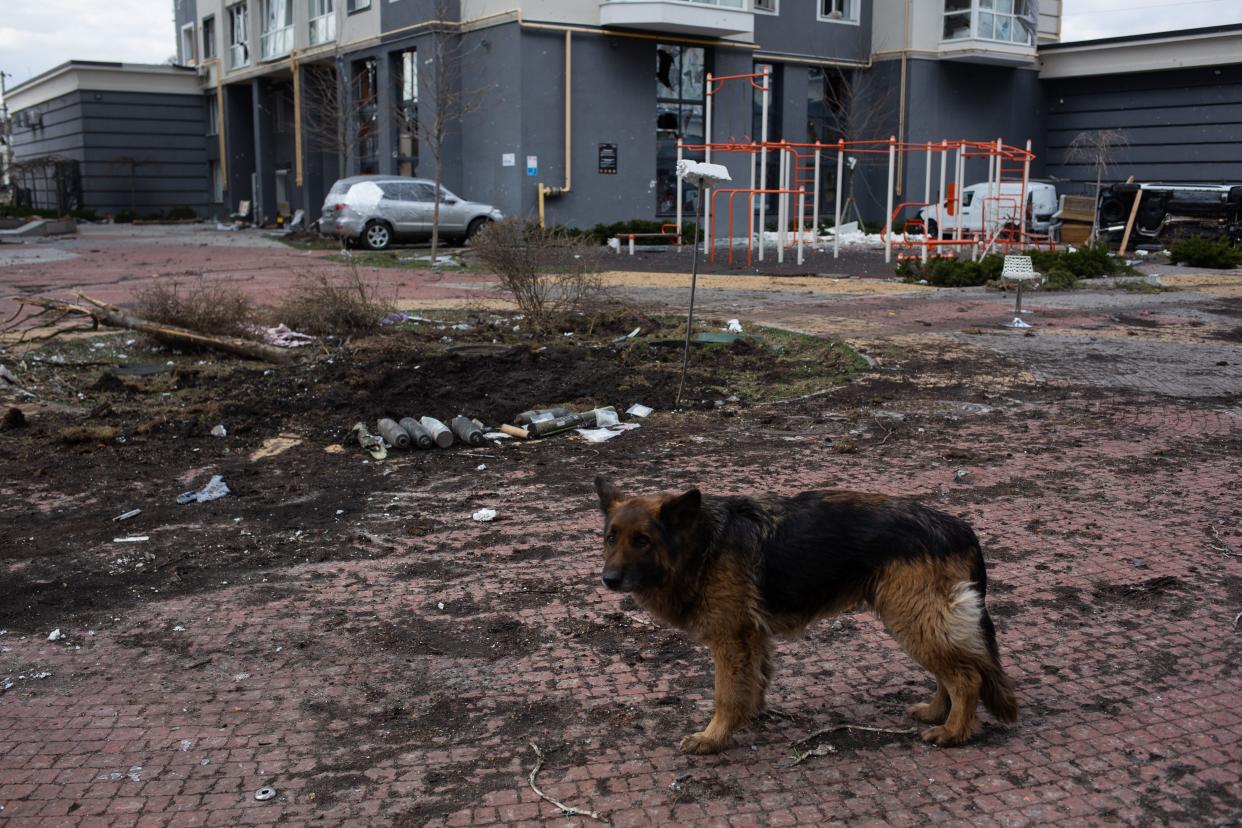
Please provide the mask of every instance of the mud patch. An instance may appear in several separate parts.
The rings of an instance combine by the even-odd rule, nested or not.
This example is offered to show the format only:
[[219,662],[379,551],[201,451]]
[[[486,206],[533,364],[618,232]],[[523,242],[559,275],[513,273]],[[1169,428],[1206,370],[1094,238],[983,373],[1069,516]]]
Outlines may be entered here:
[[414,616],[407,616],[366,632],[365,646],[373,646],[395,655],[407,658],[449,655],[456,657],[491,660],[515,657],[536,651],[546,641],[542,633],[525,625],[516,617],[504,614],[479,618],[469,623],[459,620],[426,619]]

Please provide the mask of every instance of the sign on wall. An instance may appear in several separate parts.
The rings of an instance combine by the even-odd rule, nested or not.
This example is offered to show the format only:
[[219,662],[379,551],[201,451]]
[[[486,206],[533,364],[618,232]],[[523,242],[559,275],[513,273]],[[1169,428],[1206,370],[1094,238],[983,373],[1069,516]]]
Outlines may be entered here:
[[502,153],[502,167],[516,167],[516,153]]
[[534,177],[538,175],[538,157],[530,154],[526,159],[526,172],[529,177]]
[[602,143],[598,145],[598,174],[613,175],[617,174],[618,168],[618,145],[613,143]]

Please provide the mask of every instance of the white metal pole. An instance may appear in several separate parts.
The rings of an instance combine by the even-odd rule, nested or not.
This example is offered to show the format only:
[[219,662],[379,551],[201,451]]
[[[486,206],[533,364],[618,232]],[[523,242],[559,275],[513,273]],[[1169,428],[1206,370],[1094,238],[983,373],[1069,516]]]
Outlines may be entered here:
[[815,168],[813,202],[813,220],[812,227],[813,239],[818,239],[818,226],[820,222],[820,201],[821,179],[821,162],[822,150],[819,142],[817,139],[815,150]]
[[955,182],[955,221],[954,239],[960,242],[963,238],[964,218],[962,214],[964,197],[965,160],[963,156],[963,146],[960,142],[956,150],[954,178]]
[[[705,137],[704,161],[711,164],[713,107],[714,97],[712,85],[713,81],[713,73],[706,73],[706,80]],[[699,191],[699,198],[703,206],[703,222],[705,228],[712,227],[711,205],[710,200],[704,201],[706,188],[700,184]],[[709,245],[712,234],[704,230],[704,253],[710,253]]]
[[[799,220],[797,232],[797,263],[802,266],[804,259],[804,232],[801,226],[801,221]],[[798,194],[798,213],[801,217],[805,208],[805,190],[800,187]]]
[[885,263],[891,263],[892,257],[892,237],[891,220],[893,209],[896,145],[895,136],[890,136],[889,143],[887,185],[886,198],[887,206],[885,216]]
[[[747,199],[748,217],[748,249],[754,244],[755,236],[755,220],[753,200],[753,194]],[[757,155],[755,143],[752,139],[751,145],[750,160],[750,179],[749,188],[754,191],[756,183],[756,167]],[[731,194],[730,198],[734,198]]]
[[943,234],[944,227],[943,216],[943,205],[947,198],[945,190],[946,180],[946,162],[948,153],[946,140],[942,139],[940,151],[940,185],[936,205],[937,236]]
[[[771,74],[770,69],[765,68],[763,72],[763,88],[761,112],[760,189],[768,190],[768,168],[767,159],[769,135],[769,114],[771,83]],[[766,216],[767,193],[761,193],[759,199],[759,226],[758,230],[759,238],[758,259],[763,262],[765,254]]]
[[[925,215],[930,219],[931,211],[931,187],[932,155],[932,145],[930,141],[926,145],[926,154],[925,187],[924,193],[925,197]],[[924,235],[921,260],[925,264],[928,258],[929,246],[928,242],[929,240],[925,221],[924,226]]]
[[785,233],[785,211],[787,206],[786,189],[786,174],[787,170],[786,157],[786,150],[783,143],[778,151],[778,161],[779,165],[778,180],[777,219],[777,228],[776,239],[778,263],[784,263]]
[[[1028,138],[1025,145],[1026,153],[1023,164],[1023,173],[1020,206],[1020,217],[1019,226],[1022,230],[1021,233],[1025,233],[1025,225],[1026,205],[1028,194],[1031,150],[1032,144],[1031,139]],[[1032,225],[1034,221],[1034,215],[1032,209]]]
[[676,176],[676,222],[679,240],[683,229],[683,182],[680,172],[681,163],[684,156],[684,141],[679,137],[677,143],[677,158],[678,170]]
[[845,152],[844,141],[839,139],[837,155],[837,174],[835,200],[834,235],[834,259],[839,258],[840,242],[840,233],[842,214],[842,202]]

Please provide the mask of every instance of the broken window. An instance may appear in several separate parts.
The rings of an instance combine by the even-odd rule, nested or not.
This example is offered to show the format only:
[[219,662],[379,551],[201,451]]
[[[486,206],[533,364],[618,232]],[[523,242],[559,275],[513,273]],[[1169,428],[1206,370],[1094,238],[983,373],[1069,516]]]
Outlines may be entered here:
[[943,39],[954,40],[970,38],[1027,45],[1034,43],[1038,22],[1038,0],[945,0]]
[[292,47],[292,3],[288,0],[261,0],[260,10],[261,14],[261,54],[264,59],[280,57],[288,53]]
[[[705,66],[706,52],[700,47],[660,44],[657,48],[656,81],[657,183],[657,215],[674,215],[677,209],[677,187],[676,166],[678,141],[700,145],[704,143]],[[690,185],[683,185],[682,209],[693,214],[698,198],[697,189]],[[686,151],[684,157],[701,161],[704,153]]]
[[309,11],[309,41],[312,46],[330,42],[336,39],[336,27],[335,0],[310,0]]
[[418,66],[416,49],[401,51],[396,57],[395,73],[399,82],[395,84],[397,97],[396,127],[398,175],[414,176],[418,161]]
[[215,31],[215,21],[214,16],[209,16],[202,19],[201,32],[202,47],[201,54],[204,61],[214,58],[216,54]]
[[820,19],[835,22],[858,23],[859,0],[820,0],[820,8],[819,15]]
[[249,64],[247,3],[239,3],[228,8],[229,24],[229,68],[238,68]]

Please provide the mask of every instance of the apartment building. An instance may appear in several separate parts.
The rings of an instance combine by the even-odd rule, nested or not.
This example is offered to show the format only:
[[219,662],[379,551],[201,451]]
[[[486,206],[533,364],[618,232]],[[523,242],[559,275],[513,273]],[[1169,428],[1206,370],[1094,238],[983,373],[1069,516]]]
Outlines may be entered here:
[[[1039,143],[1041,110],[1036,47],[1057,37],[1060,0],[1003,0],[239,0],[175,0],[180,63],[198,68],[212,135],[207,162],[212,191],[225,213],[249,200],[262,220],[301,208],[314,220],[335,177],[367,172],[433,175],[434,147],[418,137],[435,131],[438,107],[451,115],[440,153],[445,186],[466,197],[495,204],[508,214],[535,215],[545,189],[547,221],[575,226],[675,214],[677,141],[704,142],[706,98],[713,92],[712,140],[746,140],[760,133],[760,94],[751,83],[733,81],[709,90],[705,77],[771,72],[769,135],[796,141],[895,136],[914,141],[959,137]],[[749,178],[748,157],[719,156],[740,181]],[[835,190],[830,169],[821,179],[826,204]],[[682,207],[692,209],[696,194],[687,189]]]

